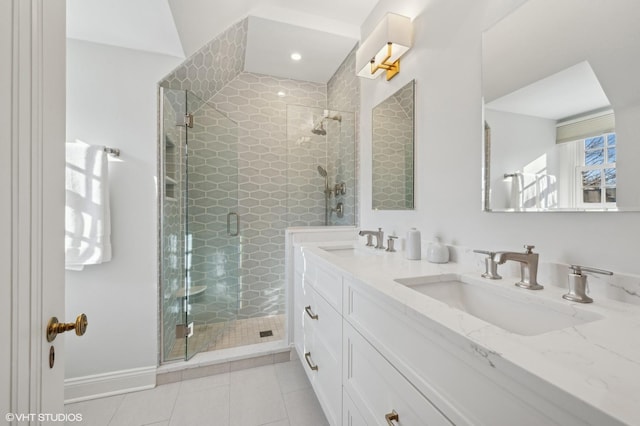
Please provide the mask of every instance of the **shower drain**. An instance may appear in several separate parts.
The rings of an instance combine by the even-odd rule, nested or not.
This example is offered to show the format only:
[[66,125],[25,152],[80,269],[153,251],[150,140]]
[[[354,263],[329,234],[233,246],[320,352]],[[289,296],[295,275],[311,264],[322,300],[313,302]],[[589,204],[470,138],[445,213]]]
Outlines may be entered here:
[[272,336],[273,336],[273,334],[272,330],[268,330],[264,331],[260,331],[259,333],[261,338]]

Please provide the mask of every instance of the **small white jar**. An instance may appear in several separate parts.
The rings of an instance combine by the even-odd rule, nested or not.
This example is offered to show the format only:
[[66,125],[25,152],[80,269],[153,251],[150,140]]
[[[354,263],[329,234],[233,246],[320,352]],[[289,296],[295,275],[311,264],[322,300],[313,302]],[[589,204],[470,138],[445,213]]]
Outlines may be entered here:
[[449,260],[449,251],[446,245],[442,244],[436,236],[435,242],[430,243],[427,248],[427,252],[426,256],[428,261],[432,263],[447,263]]

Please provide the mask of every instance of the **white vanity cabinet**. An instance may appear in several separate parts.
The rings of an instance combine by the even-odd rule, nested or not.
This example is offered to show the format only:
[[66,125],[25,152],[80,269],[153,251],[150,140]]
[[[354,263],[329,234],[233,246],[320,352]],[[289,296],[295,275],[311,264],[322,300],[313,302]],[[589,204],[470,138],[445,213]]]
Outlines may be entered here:
[[345,265],[338,267],[313,251],[297,248],[295,253],[294,314],[294,339],[297,352],[330,424],[348,426],[373,425],[417,425],[499,426],[503,425],[540,426],[621,425],[596,409],[509,361],[499,354],[489,351],[465,336],[453,333],[426,315],[413,310],[399,300],[381,291],[355,274]]
[[345,398],[350,398],[354,406],[358,408],[357,413],[365,424],[373,425],[378,424],[424,425],[435,426],[450,426],[454,424],[446,417],[365,340],[358,332],[345,321],[343,343],[344,352],[343,365],[343,382]]
[[307,262],[305,267],[302,259],[296,256],[294,299],[294,337],[296,350],[327,418],[331,425],[341,425],[342,411],[342,386],[341,379],[342,357],[342,318],[340,313],[342,294],[342,277],[335,272],[312,263]]

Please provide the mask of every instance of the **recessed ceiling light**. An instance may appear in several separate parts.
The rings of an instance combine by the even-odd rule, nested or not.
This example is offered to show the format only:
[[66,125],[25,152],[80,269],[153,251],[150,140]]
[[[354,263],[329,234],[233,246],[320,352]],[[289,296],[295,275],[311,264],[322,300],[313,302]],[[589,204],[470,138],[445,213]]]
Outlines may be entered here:
[[286,95],[287,94],[283,91],[278,91],[277,94],[277,96],[281,97],[285,97]]
[[297,61],[301,60],[302,57],[300,53],[295,52],[290,55],[290,56],[292,60]]

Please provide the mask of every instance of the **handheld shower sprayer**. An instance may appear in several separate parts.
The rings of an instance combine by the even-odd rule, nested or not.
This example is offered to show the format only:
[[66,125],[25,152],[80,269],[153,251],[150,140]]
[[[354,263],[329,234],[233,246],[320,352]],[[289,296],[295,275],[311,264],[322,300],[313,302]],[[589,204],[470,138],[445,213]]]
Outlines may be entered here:
[[320,175],[320,176],[325,178],[325,193],[329,191],[328,176],[326,169],[319,165],[317,167],[318,172]]

